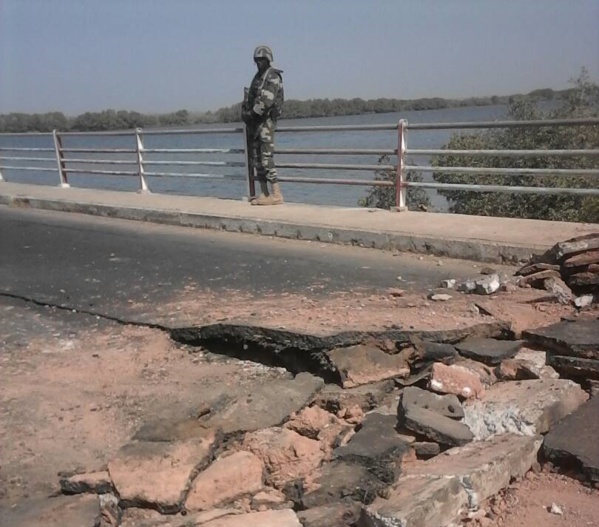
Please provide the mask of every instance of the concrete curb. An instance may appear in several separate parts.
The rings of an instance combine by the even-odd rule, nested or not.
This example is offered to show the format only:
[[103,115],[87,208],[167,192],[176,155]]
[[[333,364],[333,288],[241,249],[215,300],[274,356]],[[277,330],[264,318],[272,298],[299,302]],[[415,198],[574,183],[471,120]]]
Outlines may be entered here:
[[547,247],[532,244],[528,246],[498,243],[483,240],[418,236],[405,233],[381,232],[341,228],[323,225],[314,225],[262,219],[258,220],[232,216],[196,213],[99,204],[81,203],[67,200],[8,195],[0,195],[0,204],[6,206],[85,214],[95,216],[148,222],[152,223],[272,236],[290,239],[307,240],[343,245],[347,245],[391,251],[401,251],[492,263],[517,263],[529,260],[533,254],[539,254],[545,251]]

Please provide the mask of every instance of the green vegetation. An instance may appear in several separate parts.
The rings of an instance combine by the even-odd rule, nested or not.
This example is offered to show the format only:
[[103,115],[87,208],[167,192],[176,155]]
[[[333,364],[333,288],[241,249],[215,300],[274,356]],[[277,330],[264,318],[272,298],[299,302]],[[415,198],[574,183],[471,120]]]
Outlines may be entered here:
[[[235,122],[240,121],[240,103],[231,106],[203,113],[193,113],[183,109],[175,112],[162,114],[143,114],[133,111],[124,111],[106,110],[99,112],[87,112],[75,117],[66,117],[62,112],[55,112],[40,114],[13,113],[0,115],[0,133],[39,132],[47,132],[57,129],[63,131],[94,131],[128,129],[137,127],[148,128],[176,126],[180,127],[204,123]],[[567,98],[570,90],[555,91],[550,89],[540,89],[525,95],[499,96],[461,99],[426,98],[413,100],[407,100],[383,98],[366,100],[360,98],[348,99],[329,99],[291,100],[285,101],[283,109],[283,118],[324,117],[396,112],[507,104],[522,97],[530,101],[549,100],[561,100]]]
[[[567,195],[515,194],[453,190],[438,190],[448,200],[450,212],[466,214],[599,223],[599,198]],[[457,150],[488,149],[532,150],[537,149],[599,149],[599,126],[579,126],[575,127],[551,127],[500,129],[470,134],[454,134],[444,148]],[[516,120],[530,120],[599,117],[599,86],[590,80],[587,71],[583,69],[579,77],[571,81],[573,86],[560,101],[555,109],[547,112],[541,111],[535,103],[534,97],[515,99],[509,106],[509,118]],[[494,167],[517,168],[594,169],[599,168],[599,158],[590,156],[556,157],[545,156],[531,157],[477,157],[446,154],[433,158],[432,165],[438,167]],[[463,174],[447,173],[440,170],[433,173],[434,180],[440,183],[541,187],[599,188],[599,178],[595,176],[555,176]],[[388,206],[393,204],[393,189],[375,187],[361,204],[365,206]],[[535,95],[545,97],[548,93],[536,91]]]

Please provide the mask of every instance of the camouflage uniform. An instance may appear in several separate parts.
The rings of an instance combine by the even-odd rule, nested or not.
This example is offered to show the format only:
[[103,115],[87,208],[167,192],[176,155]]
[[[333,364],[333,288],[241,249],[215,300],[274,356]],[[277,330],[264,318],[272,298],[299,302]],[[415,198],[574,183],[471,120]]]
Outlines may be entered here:
[[274,161],[274,135],[278,116],[273,111],[274,104],[277,97],[280,97],[283,89],[283,84],[280,71],[269,67],[264,73],[256,72],[249,89],[245,121],[248,126],[252,147],[252,158],[257,169],[257,176],[259,180],[266,180],[271,183],[277,182],[277,173]]

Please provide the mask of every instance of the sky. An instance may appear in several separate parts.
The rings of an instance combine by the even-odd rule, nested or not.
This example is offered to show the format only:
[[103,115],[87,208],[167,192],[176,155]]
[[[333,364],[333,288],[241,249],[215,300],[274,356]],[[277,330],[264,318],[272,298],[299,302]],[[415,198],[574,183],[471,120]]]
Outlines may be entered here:
[[62,111],[68,115],[111,108],[154,113],[180,110],[207,111],[238,102],[256,70],[252,59],[254,47],[262,43],[272,46],[277,67],[283,69],[286,99],[380,97],[408,99],[424,97],[458,98],[525,93],[538,88],[562,89],[586,66],[593,80],[599,80],[599,0],[79,0],[0,0],[0,113]]

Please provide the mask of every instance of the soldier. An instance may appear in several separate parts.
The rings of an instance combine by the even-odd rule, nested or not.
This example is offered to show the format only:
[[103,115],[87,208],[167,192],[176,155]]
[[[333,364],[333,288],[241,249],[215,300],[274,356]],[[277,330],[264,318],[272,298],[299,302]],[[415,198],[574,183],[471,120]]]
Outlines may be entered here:
[[[258,71],[254,77],[248,90],[242,106],[242,119],[246,123],[252,164],[256,169],[261,191],[260,195],[251,201],[251,205],[274,205],[284,203],[283,198],[277,177],[277,173],[273,157],[274,151],[274,134],[284,98],[282,71],[272,67],[273,57],[272,50],[267,46],[262,45],[257,47],[254,52],[254,61],[257,65]],[[269,191],[268,182],[272,186]]]

